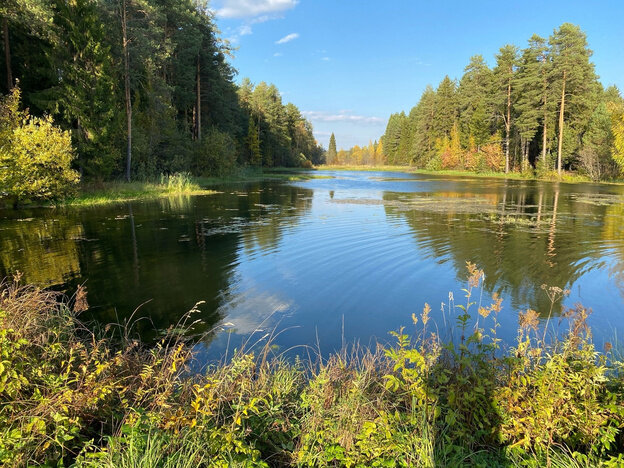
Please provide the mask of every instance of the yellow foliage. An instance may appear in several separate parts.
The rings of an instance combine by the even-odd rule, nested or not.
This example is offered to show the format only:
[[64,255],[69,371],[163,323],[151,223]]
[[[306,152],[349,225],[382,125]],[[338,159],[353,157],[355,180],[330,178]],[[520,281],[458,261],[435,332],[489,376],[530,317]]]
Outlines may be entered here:
[[614,146],[612,156],[614,160],[622,171],[624,168],[624,104],[608,103],[608,108],[611,119],[611,126],[614,139]]
[[443,169],[456,169],[463,165],[463,152],[461,147],[458,126],[456,122],[451,131],[450,140],[447,138],[443,139],[439,144],[441,160]]
[[502,171],[505,166],[505,159],[503,151],[499,143],[494,142],[490,142],[482,147],[481,150],[484,155],[485,159],[485,163],[487,167],[491,170],[496,171]]

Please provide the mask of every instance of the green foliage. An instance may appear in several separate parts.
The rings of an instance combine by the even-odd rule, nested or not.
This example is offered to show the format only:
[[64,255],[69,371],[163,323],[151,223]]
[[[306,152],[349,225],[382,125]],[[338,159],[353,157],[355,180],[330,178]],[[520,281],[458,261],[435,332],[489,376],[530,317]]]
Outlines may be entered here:
[[[293,104],[283,105],[277,87],[262,82],[254,89],[247,80],[240,88],[232,82],[236,72],[228,62],[231,50],[227,42],[220,39],[211,11],[203,1],[125,0],[20,1],[10,0],[0,6],[0,17],[7,19],[11,42],[10,51],[12,68],[3,66],[0,74],[20,79],[25,104],[36,118],[50,114],[62,129],[70,132],[76,151],[74,164],[86,180],[104,181],[119,177],[125,166],[127,140],[131,157],[130,177],[152,180],[162,173],[191,172],[195,174],[230,174],[236,166],[294,166],[323,163],[323,150],[314,139],[311,125]],[[9,92],[16,79],[0,81],[0,92]],[[128,99],[129,111],[123,112]]]
[[[279,92],[275,86],[262,82],[254,86],[249,80],[245,78],[238,91],[240,105],[249,116],[249,122],[246,140],[247,159],[243,162],[255,166],[261,165],[265,167],[281,166],[300,167],[308,160],[315,164],[322,164],[323,160],[323,150],[317,144],[313,136],[312,127],[308,120],[303,117],[297,107],[291,103],[284,105]],[[300,154],[304,155],[305,159],[299,158]]]
[[[53,293],[5,282],[0,290],[0,462],[8,466],[46,465],[88,467],[285,466],[404,467],[465,466],[621,466],[621,435],[624,427],[624,394],[621,377],[622,364],[612,355],[598,353],[591,343],[586,310],[579,306],[563,314],[570,328],[562,338],[547,343],[535,311],[521,312],[516,347],[502,350],[497,333],[502,300],[495,294],[490,305],[481,305],[482,271],[468,263],[468,283],[460,304],[450,295],[444,314],[455,321],[453,339],[443,340],[426,304],[421,314],[411,316],[416,330],[410,337],[403,328],[393,334],[397,345],[373,351],[356,347],[317,363],[285,360],[266,347],[257,354],[240,351],[228,362],[209,367],[203,375],[190,375],[186,365],[193,356],[192,346],[173,331],[151,349],[129,339],[130,330],[122,330],[118,340],[90,334],[76,319],[76,314],[88,307],[83,289],[69,303]],[[551,299],[564,292],[557,288],[545,289]]]
[[232,173],[236,166],[237,153],[236,142],[226,133],[219,131],[216,127],[211,127],[203,138],[201,144],[196,151],[193,169],[196,174],[208,176],[224,176]]
[[[577,26],[565,23],[547,39],[534,35],[529,39],[527,48],[520,50],[514,45],[504,45],[496,56],[496,65],[491,70],[481,55],[471,57],[458,84],[446,75],[436,89],[428,85],[408,116],[404,112],[391,114],[382,138],[385,165],[413,166],[430,170],[451,169],[478,171],[503,171],[509,163],[509,169],[525,174],[537,173],[551,177],[553,168],[552,152],[556,151],[561,133],[562,163],[570,169],[595,180],[616,178],[622,153],[618,148],[623,101],[617,88],[612,87],[602,93],[595,73],[585,35]],[[363,154],[359,146],[338,153],[335,164],[350,165],[378,165],[380,160]],[[558,118],[564,81],[565,89],[563,131],[559,132]],[[605,104],[611,117],[611,139],[606,124]],[[500,154],[504,159],[501,167]]]
[[613,159],[619,168],[620,172],[624,172],[624,106],[621,102],[615,103],[609,103],[609,111],[611,118],[611,126],[614,142]]
[[254,118],[252,116],[249,120],[249,125],[247,139],[246,143],[249,151],[249,156],[248,158],[250,165],[257,167],[261,166],[262,160],[262,155],[260,145],[260,141],[258,128]]
[[54,125],[51,117],[31,117],[28,112],[19,110],[20,100],[20,92],[18,88],[14,88],[11,94],[0,101],[0,195],[14,199],[16,204],[27,199],[37,200],[56,199],[71,194],[79,179],[78,173],[70,167],[74,157],[74,152],[69,134]]
[[332,164],[336,163],[337,151],[336,144],[336,140],[333,131],[330,137],[329,144],[327,152],[327,164]]
[[463,147],[470,147],[470,138],[474,138],[474,143],[478,146],[487,140],[490,134],[490,128],[491,100],[489,96],[492,85],[492,73],[481,55],[471,57],[470,62],[465,68],[458,90],[460,106],[460,128]]

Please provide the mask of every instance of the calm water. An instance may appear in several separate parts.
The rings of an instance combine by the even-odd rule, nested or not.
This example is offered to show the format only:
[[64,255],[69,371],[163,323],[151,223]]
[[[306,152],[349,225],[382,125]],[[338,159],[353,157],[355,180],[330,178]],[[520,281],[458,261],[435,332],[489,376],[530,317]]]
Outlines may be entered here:
[[175,323],[199,300],[200,331],[209,331],[198,346],[208,360],[220,356],[226,348],[237,348],[255,330],[251,343],[274,330],[282,331],[274,341],[283,350],[299,345],[319,346],[325,354],[350,341],[388,340],[388,331],[411,323],[411,312],[419,312],[427,301],[440,328],[451,318],[439,310],[451,290],[459,301],[466,276],[465,261],[472,261],[485,271],[484,303],[494,291],[502,293],[501,334],[510,342],[514,338],[518,311],[530,307],[546,316],[550,303],[540,286],[545,283],[572,290],[562,305],[568,307],[580,302],[594,311],[591,320],[597,345],[613,338],[624,325],[624,187],[438,177],[382,172],[321,172],[331,178],[292,183],[272,182],[221,186],[216,195],[173,198],[89,208],[0,212],[0,275],[22,270],[25,280],[73,292],[78,284],[86,284],[90,309],[84,316],[102,323],[123,322],[139,307],[137,328],[146,339],[153,339],[159,331]]

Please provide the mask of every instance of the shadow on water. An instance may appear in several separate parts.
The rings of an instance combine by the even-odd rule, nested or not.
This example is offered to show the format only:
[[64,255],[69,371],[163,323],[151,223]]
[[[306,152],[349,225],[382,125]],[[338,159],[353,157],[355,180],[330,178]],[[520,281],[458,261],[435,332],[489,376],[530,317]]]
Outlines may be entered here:
[[[623,323],[615,313],[624,301],[624,195],[621,187],[480,179],[447,178],[389,173],[341,173],[327,178],[291,183],[269,182],[223,185],[217,194],[206,196],[178,196],[150,201],[81,208],[44,209],[0,212],[0,276],[22,271],[25,282],[54,287],[72,293],[80,283],[86,285],[91,308],[82,318],[103,324],[126,322],[138,306],[136,330],[145,340],[154,340],[160,331],[175,325],[183,314],[201,301],[197,333],[207,333],[202,348],[223,352],[231,336],[239,343],[260,327],[262,333],[274,326],[290,330],[275,341],[282,348],[320,343],[323,354],[339,349],[344,339],[365,343],[387,338],[387,330],[397,329],[425,302],[444,300],[449,290],[465,280],[466,260],[485,271],[485,295],[498,292],[505,298],[504,327],[512,340],[519,311],[530,307],[543,314],[549,310],[549,300],[540,287],[544,284],[573,290],[567,301],[580,301],[595,310],[604,334]],[[231,334],[209,333],[216,326],[232,322]]]
[[278,244],[283,231],[297,222],[310,206],[311,191],[291,186],[259,183],[245,186],[234,185],[215,195],[197,197],[178,196],[146,202],[135,202],[76,209],[69,208],[20,212],[0,221],[0,275],[5,276],[21,271],[25,282],[52,287],[72,293],[80,283],[86,286],[90,308],[81,318],[86,321],[95,320],[101,324],[120,323],[133,319],[135,331],[147,342],[155,339],[160,331],[175,325],[186,312],[199,302],[201,325],[194,328],[208,343],[213,335],[209,332],[223,317],[219,312],[225,294],[235,281],[234,271],[242,251],[252,249],[269,250]]

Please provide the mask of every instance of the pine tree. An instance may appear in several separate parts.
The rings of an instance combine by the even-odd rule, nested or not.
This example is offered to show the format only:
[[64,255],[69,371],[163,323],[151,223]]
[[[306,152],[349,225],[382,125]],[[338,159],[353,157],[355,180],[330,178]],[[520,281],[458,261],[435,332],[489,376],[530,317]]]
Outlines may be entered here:
[[497,64],[494,70],[494,92],[495,108],[498,115],[501,116],[504,123],[505,133],[505,173],[509,172],[510,166],[510,143],[512,123],[512,109],[513,99],[512,87],[514,80],[514,75],[517,62],[517,48],[511,45],[507,45],[502,47],[496,57]]
[[[577,26],[565,22],[550,38],[551,53],[553,62],[552,77],[560,96],[559,104],[557,166],[557,171],[561,174],[564,155],[564,148],[566,120],[589,118],[588,112],[591,106],[592,95],[596,92],[597,78],[594,71],[594,66],[589,60],[593,52],[588,47],[585,33]],[[575,149],[574,126],[568,130],[570,134],[567,139],[570,146],[567,150],[565,156],[569,156]]]

